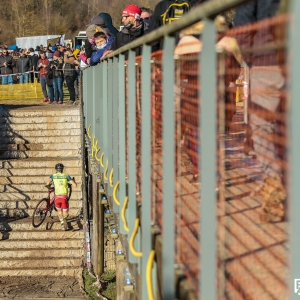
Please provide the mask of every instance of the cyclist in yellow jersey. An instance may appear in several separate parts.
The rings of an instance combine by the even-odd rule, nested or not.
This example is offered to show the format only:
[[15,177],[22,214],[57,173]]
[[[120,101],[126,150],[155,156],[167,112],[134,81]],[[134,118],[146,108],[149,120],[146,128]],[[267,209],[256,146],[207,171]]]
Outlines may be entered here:
[[72,186],[77,187],[77,185],[75,181],[68,175],[63,173],[64,165],[60,163],[58,163],[55,167],[56,173],[50,176],[50,178],[47,183],[47,185],[51,184],[53,182],[55,190],[55,206],[57,210],[59,219],[61,223],[62,229],[63,230],[67,230],[67,224],[66,220],[68,216],[69,207],[68,204],[68,183],[74,185]]

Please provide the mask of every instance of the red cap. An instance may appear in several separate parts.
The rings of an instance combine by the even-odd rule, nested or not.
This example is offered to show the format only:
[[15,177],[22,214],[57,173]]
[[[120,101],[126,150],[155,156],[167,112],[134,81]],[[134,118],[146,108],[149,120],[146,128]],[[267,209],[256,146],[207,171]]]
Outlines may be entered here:
[[140,19],[141,13],[142,13],[141,8],[136,5],[132,4],[130,4],[124,8],[122,14],[123,15],[132,16],[136,18],[134,19]]
[[55,51],[53,55],[57,57],[60,57],[60,52],[59,51]]

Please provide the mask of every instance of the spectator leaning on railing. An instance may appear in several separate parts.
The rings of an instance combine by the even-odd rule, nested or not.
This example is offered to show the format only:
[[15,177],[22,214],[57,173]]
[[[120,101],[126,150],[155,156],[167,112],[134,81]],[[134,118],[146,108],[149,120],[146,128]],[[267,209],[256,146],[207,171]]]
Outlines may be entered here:
[[25,54],[25,50],[23,49],[22,48],[19,52],[19,57],[16,64],[16,73],[18,74],[17,76],[19,79],[19,83],[21,84],[30,82],[29,81],[29,73],[25,73],[32,70],[32,66],[31,59],[27,56]]

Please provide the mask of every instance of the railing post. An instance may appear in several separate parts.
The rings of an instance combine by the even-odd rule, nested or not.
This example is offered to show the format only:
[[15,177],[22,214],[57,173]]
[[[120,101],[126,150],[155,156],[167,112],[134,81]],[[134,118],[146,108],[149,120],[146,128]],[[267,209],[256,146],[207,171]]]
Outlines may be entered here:
[[215,49],[216,37],[215,26],[212,20],[206,19],[204,30],[202,37],[203,47],[199,55],[200,68],[199,81],[200,98],[199,115],[200,122],[199,135],[200,139],[199,148],[200,158],[199,160],[201,184],[200,227],[199,229],[200,233],[201,257],[200,280],[199,284],[201,293],[201,299],[208,299],[212,300],[216,299],[216,205],[216,145],[217,141],[216,122],[216,97],[217,93],[216,86],[217,68],[216,64],[217,58]]
[[[136,217],[136,77],[135,54],[134,50],[129,51],[128,68],[128,193],[129,201],[128,206],[127,213],[128,226],[130,230],[130,236],[133,230]],[[136,264],[137,260],[129,250],[129,261]]]
[[[113,117],[114,115],[113,122],[113,167],[114,171],[113,176],[113,185],[115,186],[116,184],[119,180],[119,145],[118,141],[119,133],[119,120],[118,99],[119,78],[118,75],[118,57],[113,58],[113,80],[114,78],[113,87]],[[116,205],[114,205],[114,212],[117,213],[119,212],[119,207]],[[117,191],[117,195],[118,197],[118,193]]]
[[[126,135],[125,102],[125,56],[121,54],[119,57],[119,68],[118,72],[119,84],[119,92],[118,96],[119,102],[119,159],[120,163],[119,172],[120,184],[119,188],[120,192],[119,193],[120,209],[122,209],[123,205],[126,195]],[[126,235],[126,231],[124,229],[123,224],[120,223],[119,232]]]
[[175,213],[174,209],[175,205],[175,128],[174,105],[175,70],[174,54],[175,42],[175,38],[170,36],[164,37],[163,70],[163,239],[162,254],[163,268],[162,273],[163,299],[175,299],[175,269],[174,271],[175,230],[174,226],[175,222]]
[[[86,93],[86,97],[85,101],[86,105],[86,121],[87,127],[90,125],[92,125],[93,117],[93,91],[93,85],[92,68],[90,68],[86,70],[86,80],[87,86]],[[95,128],[91,128],[91,132],[93,132]]]
[[[113,140],[112,142],[113,136],[113,118],[118,116],[114,116],[112,107],[113,105],[113,87],[114,89],[113,82],[113,60],[109,58],[107,65],[107,75],[108,85],[107,98],[108,114],[108,118],[107,120],[108,124],[107,128],[108,140],[108,151],[107,155],[108,163],[108,169],[107,176],[109,179],[110,172],[112,168],[113,164]],[[112,186],[111,188],[109,181],[108,184],[108,192],[109,196],[112,196]],[[112,201],[111,200],[110,205],[112,205]]]
[[141,105],[142,109],[141,138],[141,148],[142,182],[142,200],[143,198],[142,207],[142,250],[143,256],[141,260],[142,288],[142,300],[148,300],[146,270],[147,262],[152,249],[151,236],[151,164],[151,46],[147,45],[143,45],[142,68],[142,92]]
[[300,143],[300,136],[299,132],[300,124],[300,120],[299,116],[300,106],[299,98],[300,92],[299,77],[300,63],[299,50],[300,52],[299,32],[298,28],[300,27],[300,0],[293,0],[290,2],[291,8],[290,12],[293,17],[289,19],[291,23],[289,27],[289,38],[288,57],[291,57],[288,70],[291,70],[290,89],[290,118],[286,118],[290,120],[290,156],[289,169],[290,167],[289,178],[290,192],[288,195],[290,201],[287,203],[289,207],[289,216],[291,248],[291,258],[290,262],[291,272],[290,285],[291,299],[294,300],[299,299],[298,291],[299,293],[300,265],[300,237],[299,233],[300,223],[299,213],[300,209],[300,204],[299,200],[300,190],[299,180],[300,176],[300,159],[299,155]]
[[[101,63],[102,67],[102,74],[101,78],[103,82],[102,89],[102,94],[103,100],[102,105],[103,103],[102,111],[103,129],[102,134],[103,132],[103,149],[104,155],[103,162],[104,166],[103,171],[104,173],[106,168],[106,163],[108,159],[108,150],[109,152],[108,143],[108,100],[107,96],[108,92],[107,91],[108,87],[107,72],[107,61],[104,61]],[[104,180],[105,183],[109,182],[106,180]]]

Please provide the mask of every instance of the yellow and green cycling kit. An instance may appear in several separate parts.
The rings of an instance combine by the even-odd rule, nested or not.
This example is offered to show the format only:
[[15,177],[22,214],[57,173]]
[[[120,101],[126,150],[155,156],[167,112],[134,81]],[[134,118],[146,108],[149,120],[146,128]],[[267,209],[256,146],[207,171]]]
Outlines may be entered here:
[[57,172],[59,173],[57,173],[50,176],[50,177],[53,181],[55,189],[55,194],[58,195],[67,195],[68,193],[68,182],[72,180],[70,176],[66,174]]

